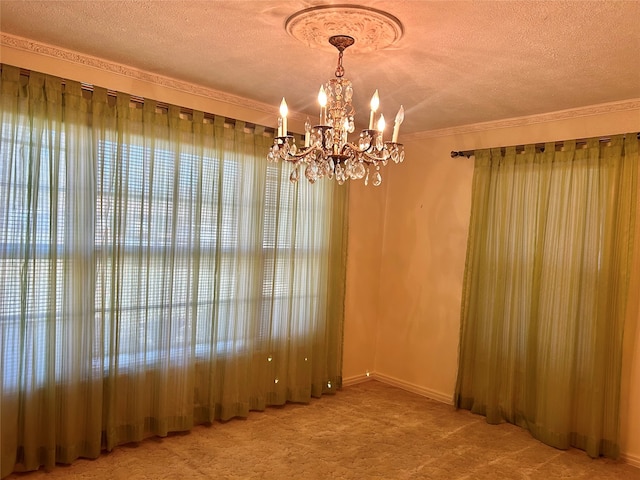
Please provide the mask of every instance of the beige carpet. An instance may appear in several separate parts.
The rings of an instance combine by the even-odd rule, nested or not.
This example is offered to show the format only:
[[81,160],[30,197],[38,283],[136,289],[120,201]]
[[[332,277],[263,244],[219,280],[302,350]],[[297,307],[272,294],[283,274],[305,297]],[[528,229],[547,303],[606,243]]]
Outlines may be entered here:
[[346,387],[333,396],[326,396],[307,405],[291,405],[252,413],[248,420],[237,420],[196,428],[189,433],[148,440],[139,444],[120,447],[96,460],[79,460],[70,466],[58,466],[51,473],[37,472],[7,477],[13,480],[90,478],[95,479],[333,479],[640,479],[640,470],[624,463],[603,459],[593,460],[579,450],[560,451],[538,442],[525,430],[506,424],[496,426],[486,424],[484,418],[375,381]]

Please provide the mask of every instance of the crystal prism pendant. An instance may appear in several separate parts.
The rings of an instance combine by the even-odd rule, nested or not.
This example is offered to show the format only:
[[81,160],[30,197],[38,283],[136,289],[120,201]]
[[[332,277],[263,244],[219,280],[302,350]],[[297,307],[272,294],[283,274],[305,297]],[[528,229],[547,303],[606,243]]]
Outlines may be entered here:
[[372,184],[375,186],[379,186],[381,184],[382,180],[380,172],[380,168],[379,165],[376,165],[376,170],[373,176]]
[[374,186],[378,186],[381,184],[382,180],[380,172],[376,171],[374,174],[373,180],[372,183]]
[[299,176],[299,171],[297,165],[292,171],[289,178],[291,183],[297,183]]
[[359,162],[358,162],[354,168],[355,178],[360,179],[364,177],[365,173],[365,168],[363,164]]

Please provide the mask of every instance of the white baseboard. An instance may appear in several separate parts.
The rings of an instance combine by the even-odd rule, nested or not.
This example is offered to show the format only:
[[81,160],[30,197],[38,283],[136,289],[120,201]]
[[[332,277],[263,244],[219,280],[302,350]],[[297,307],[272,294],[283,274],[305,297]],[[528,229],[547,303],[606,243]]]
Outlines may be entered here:
[[620,455],[620,459],[626,463],[635,467],[640,468],[640,456],[632,454],[627,454],[623,453]]
[[373,379],[419,395],[444,403],[451,405],[453,405],[453,400],[452,396],[441,392],[417,385],[382,374],[378,373],[372,373],[371,376]]
[[342,383],[343,386],[348,386],[366,382],[371,380],[373,379],[371,375],[362,374],[360,375],[351,376],[349,377],[343,378]]
[[[376,380],[389,385],[429,398],[446,404],[453,405],[453,400],[452,396],[398,379],[390,376],[378,373],[372,373],[368,375],[364,374],[348,377],[343,379],[343,386],[348,386],[366,382],[372,380]],[[640,456],[632,454],[620,453],[620,460],[634,467],[640,468]]]

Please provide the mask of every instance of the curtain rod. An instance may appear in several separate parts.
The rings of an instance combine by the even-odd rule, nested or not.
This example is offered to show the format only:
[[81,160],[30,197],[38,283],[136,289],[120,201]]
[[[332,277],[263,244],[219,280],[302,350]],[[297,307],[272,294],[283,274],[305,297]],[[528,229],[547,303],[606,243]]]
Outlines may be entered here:
[[[131,94],[127,94],[131,102],[138,105],[143,105],[145,101],[144,97]],[[94,85],[82,82],[79,82],[82,90],[92,94],[94,90]],[[178,106],[181,114],[192,116],[194,109]],[[170,104],[158,101],[156,101],[156,107],[167,112]],[[224,122],[230,126],[234,126],[238,120],[230,117],[224,117]],[[28,78],[32,70],[20,68],[20,75]],[[118,93],[116,90],[106,89],[107,95],[109,97],[116,98]],[[212,121],[216,116],[220,117],[220,115],[216,115],[208,112],[203,112],[205,118]],[[245,128],[252,130],[259,125],[245,121]],[[275,128],[271,127],[265,126],[265,132],[271,133],[275,133]],[[63,88],[66,84],[66,79],[59,77],[56,78],[60,78]],[[2,69],[2,65],[0,62],[0,72]]]
[[[463,151],[450,151],[451,158],[461,157],[463,156],[469,158],[475,154],[475,150],[467,150]],[[587,143],[587,139],[580,139],[576,141],[576,147],[584,147]],[[538,151],[544,151],[546,144],[544,143],[536,143],[534,148]],[[524,151],[525,145],[518,145],[515,147],[517,153],[521,153]],[[610,142],[611,138],[609,137],[601,137],[598,142],[605,143]],[[560,150],[563,146],[565,142],[555,142],[556,151]],[[640,132],[636,136],[639,141],[640,139]],[[503,152],[506,147],[500,147]]]

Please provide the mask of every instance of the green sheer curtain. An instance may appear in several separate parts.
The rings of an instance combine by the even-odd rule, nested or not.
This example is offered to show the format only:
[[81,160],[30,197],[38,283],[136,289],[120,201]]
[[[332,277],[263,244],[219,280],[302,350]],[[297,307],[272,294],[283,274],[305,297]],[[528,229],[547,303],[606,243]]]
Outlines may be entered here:
[[535,437],[556,448],[578,447],[593,457],[618,455],[621,366],[626,300],[631,269],[634,225],[637,200],[638,141],[636,134],[612,137],[609,145],[590,138],[584,148],[576,148],[575,141],[565,142],[561,151],[556,151],[555,144],[547,144],[541,153],[531,144],[518,154],[515,148],[476,151],[471,216],[463,294],[459,369],[455,395],[455,405],[486,416],[489,423],[506,421],[528,428]]
[[174,106],[160,108],[153,100],[133,103],[127,94],[114,97],[98,86],[90,94],[77,83],[33,72],[26,77],[16,68],[3,64],[0,105],[0,238],[1,476],[99,455],[102,450],[150,436],[191,429],[193,425],[245,415],[251,410],[290,401],[303,402],[341,387],[342,337],[346,240],[346,190],[329,182],[290,184],[286,167],[265,161],[272,138],[260,128],[208,117],[197,111],[187,115]]

